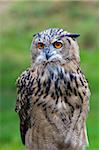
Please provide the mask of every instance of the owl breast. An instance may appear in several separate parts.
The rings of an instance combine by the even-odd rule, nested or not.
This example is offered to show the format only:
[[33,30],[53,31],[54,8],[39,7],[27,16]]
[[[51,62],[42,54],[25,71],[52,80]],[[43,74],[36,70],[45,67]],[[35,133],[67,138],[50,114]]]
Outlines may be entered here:
[[[72,88],[73,86],[73,82],[70,81],[74,79],[72,78],[75,78],[75,75],[71,74],[70,73],[65,71],[63,67],[56,65],[47,65],[44,70],[44,73],[43,70],[40,72],[36,79],[34,87],[34,95],[33,93],[34,104],[38,106],[43,106],[43,108],[50,108],[52,112],[54,112],[63,109],[63,108],[68,110],[68,106],[65,105],[65,101],[67,104],[67,98],[72,96],[73,94]],[[72,105],[69,109],[73,109]],[[69,101],[68,104],[70,107]]]

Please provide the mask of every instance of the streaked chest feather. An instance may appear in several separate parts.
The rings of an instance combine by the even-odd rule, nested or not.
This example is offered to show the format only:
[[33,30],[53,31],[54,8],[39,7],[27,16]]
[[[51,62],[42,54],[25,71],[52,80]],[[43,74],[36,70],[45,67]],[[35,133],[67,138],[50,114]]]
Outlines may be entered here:
[[[67,103],[67,99],[69,98],[74,99],[71,97],[77,97],[78,94],[80,94],[80,93],[77,93],[77,89],[79,88],[79,84],[77,80],[79,80],[76,78],[80,77],[75,73],[77,72],[71,72],[65,71],[63,67],[59,66],[54,66],[56,65],[51,66],[49,65],[45,67],[43,71],[43,68],[39,73],[35,79],[34,84],[33,90],[34,90],[33,94],[34,104],[36,104],[38,106],[43,106],[44,108],[47,107],[51,107],[52,110],[56,108],[57,109],[61,109],[66,107],[65,102]],[[81,97],[81,101],[83,100],[82,96],[80,95]],[[76,103],[79,103],[76,98]],[[68,102],[69,107],[71,104]]]

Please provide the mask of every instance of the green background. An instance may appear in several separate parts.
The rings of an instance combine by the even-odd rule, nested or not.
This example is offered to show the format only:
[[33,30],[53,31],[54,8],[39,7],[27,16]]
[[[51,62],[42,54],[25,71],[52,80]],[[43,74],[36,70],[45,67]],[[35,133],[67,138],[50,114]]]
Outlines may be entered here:
[[98,31],[99,26],[98,22],[99,18],[98,19],[99,2],[93,1],[85,1],[87,2],[79,1],[69,1],[71,2],[66,1],[62,2],[58,1],[38,1],[40,2],[34,1],[13,1],[15,0],[9,1],[1,0],[0,3],[0,59],[1,71],[2,75],[0,79],[1,83],[0,110],[0,150],[23,150],[24,148],[21,142],[19,130],[19,120],[17,115],[14,110],[15,106],[16,96],[16,88],[15,83],[16,79],[20,74],[23,71],[30,65],[31,59],[30,46],[33,34],[41,31],[47,28],[57,27],[62,28],[70,32],[76,33],[80,33],[82,35],[78,38],[78,42],[80,46],[81,67],[87,78],[89,82],[90,90],[91,88],[90,111],[87,123],[89,142],[89,146],[88,150],[99,150],[99,98],[99,43],[98,45],[99,37],[99,29]]

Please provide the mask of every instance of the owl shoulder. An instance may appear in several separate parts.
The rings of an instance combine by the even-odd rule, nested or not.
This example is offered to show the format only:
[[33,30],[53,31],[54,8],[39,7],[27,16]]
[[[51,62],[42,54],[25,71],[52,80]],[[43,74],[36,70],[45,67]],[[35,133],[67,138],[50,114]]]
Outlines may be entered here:
[[16,82],[17,90],[17,99],[16,104],[15,111],[18,112],[20,111],[22,107],[28,103],[31,95],[32,95],[32,91],[33,79],[33,70],[30,68],[29,68],[23,72],[22,73],[18,78]]

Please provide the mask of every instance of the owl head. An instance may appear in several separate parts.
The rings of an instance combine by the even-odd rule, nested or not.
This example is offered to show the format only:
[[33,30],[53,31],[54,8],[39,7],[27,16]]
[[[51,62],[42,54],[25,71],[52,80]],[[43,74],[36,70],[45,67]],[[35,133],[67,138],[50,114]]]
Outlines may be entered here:
[[79,62],[79,49],[76,38],[80,35],[78,34],[73,34],[63,30],[64,29],[56,28],[50,28],[34,35],[31,47],[32,53],[32,62],[36,64],[47,63],[54,62],[58,62],[62,64],[67,63],[65,62],[70,61],[74,59],[78,62]]

